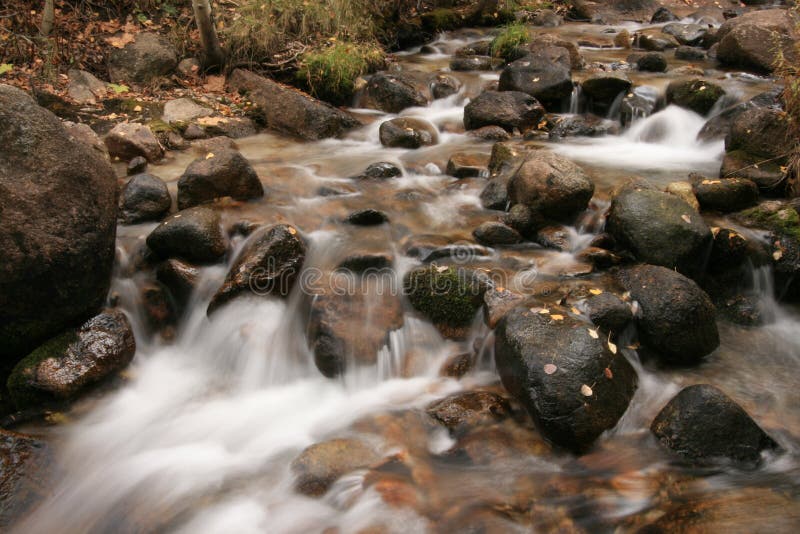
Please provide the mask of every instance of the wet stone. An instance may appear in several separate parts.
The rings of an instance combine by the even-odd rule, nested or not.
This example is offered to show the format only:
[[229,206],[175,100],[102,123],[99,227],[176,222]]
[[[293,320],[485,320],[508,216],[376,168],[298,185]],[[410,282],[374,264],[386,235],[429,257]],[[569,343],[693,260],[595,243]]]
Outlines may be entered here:
[[389,221],[388,217],[384,212],[368,208],[366,209],[358,210],[351,213],[345,218],[344,222],[358,226],[374,226],[383,224]]
[[489,161],[489,156],[481,153],[475,153],[459,152],[452,155],[448,161],[446,172],[449,175],[458,178],[480,177],[488,174],[487,166]]
[[429,405],[426,410],[429,416],[448,429],[451,433],[462,434],[475,427],[494,423],[511,416],[511,407],[508,401],[499,395],[488,391],[469,391],[446,397]]

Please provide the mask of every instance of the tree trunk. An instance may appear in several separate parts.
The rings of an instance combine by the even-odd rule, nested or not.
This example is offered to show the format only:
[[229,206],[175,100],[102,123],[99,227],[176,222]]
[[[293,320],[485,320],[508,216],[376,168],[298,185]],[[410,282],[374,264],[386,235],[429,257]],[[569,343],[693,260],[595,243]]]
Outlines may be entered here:
[[193,0],[192,2],[196,23],[200,33],[200,40],[203,51],[202,63],[204,67],[221,67],[225,61],[225,55],[220,45],[211,14],[211,8],[209,0]]
[[40,34],[45,37],[49,36],[53,28],[55,15],[54,10],[54,0],[46,0],[45,5],[43,12],[43,16],[40,30]]

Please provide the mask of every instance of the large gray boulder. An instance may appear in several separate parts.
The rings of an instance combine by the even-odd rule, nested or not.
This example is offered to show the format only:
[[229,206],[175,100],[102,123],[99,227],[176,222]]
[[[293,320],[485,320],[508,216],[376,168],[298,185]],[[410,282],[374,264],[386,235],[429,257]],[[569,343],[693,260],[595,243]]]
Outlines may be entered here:
[[754,11],[726,21],[717,32],[718,45],[716,58],[723,64],[762,73],[772,73],[778,66],[777,62],[780,52],[789,64],[796,64],[798,57],[796,46],[797,34],[797,17],[790,11],[783,9],[768,9],[770,10]]
[[0,233],[0,247],[3,259],[0,266],[0,363],[12,364],[44,340],[83,321],[101,306],[108,291],[114,254],[117,204],[117,185],[113,170],[100,152],[69,135],[56,116],[40,107],[24,92],[6,85],[0,85]]
[[108,62],[109,75],[112,82],[119,83],[129,82],[141,83],[150,81],[155,78],[172,73],[177,66],[178,62],[176,51],[166,38],[154,33],[144,32],[138,34],[133,42],[129,43],[122,48],[115,48],[110,52]]

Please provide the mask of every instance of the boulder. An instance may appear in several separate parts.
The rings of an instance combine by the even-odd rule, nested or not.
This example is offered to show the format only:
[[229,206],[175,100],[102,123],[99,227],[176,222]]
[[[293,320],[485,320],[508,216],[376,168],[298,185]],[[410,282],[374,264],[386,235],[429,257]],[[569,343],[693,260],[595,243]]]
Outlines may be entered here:
[[157,221],[161,219],[169,212],[172,202],[167,186],[160,178],[149,174],[136,174],[129,179],[123,187],[120,193],[119,206],[119,217],[125,224],[133,224],[148,221]]
[[618,122],[598,117],[594,115],[564,115],[556,119],[555,124],[548,134],[550,139],[562,139],[568,137],[582,136],[583,137],[598,137],[611,134],[615,134],[619,132],[619,126]]
[[614,198],[611,204],[605,228],[615,239],[620,247],[626,248],[640,261],[663,266],[691,276],[698,276],[702,271],[713,239],[710,230],[696,210],[683,200],[672,194],[653,190],[625,190]]
[[736,116],[732,121],[730,131],[726,137],[725,146],[728,152],[740,150],[755,156],[760,156],[764,159],[771,159],[786,156],[792,151],[795,141],[789,133],[789,119],[785,113],[778,109],[763,107],[755,107],[744,111]]
[[693,184],[693,190],[702,209],[727,213],[744,209],[755,205],[759,197],[758,187],[755,183],[749,180],[737,178],[723,179],[710,179],[702,178]]
[[512,204],[523,204],[549,218],[566,221],[586,209],[594,191],[594,185],[583,170],[577,165],[568,160],[549,151],[539,150],[530,153],[508,183],[508,198]]
[[707,465],[722,460],[750,467],[754,467],[761,463],[762,452],[777,449],[777,445],[748,414],[745,410],[718,388],[708,384],[698,384],[684,388],[660,411],[651,424],[651,431],[662,445],[685,461],[695,465]]
[[397,177],[401,177],[403,173],[402,169],[395,164],[390,162],[378,162],[369,165],[362,173],[354,177],[356,179],[388,179]]
[[636,62],[637,69],[640,71],[655,72],[665,72],[667,68],[667,62],[663,53],[657,52],[650,52],[640,55]]
[[545,27],[557,27],[561,25],[563,21],[562,17],[553,10],[551,9],[539,9],[533,17],[531,21],[534,26]]
[[306,140],[315,140],[340,136],[347,131],[360,125],[356,119],[347,113],[297,90],[242,69],[235,69],[226,81],[231,90],[247,95],[248,99],[255,104],[257,111],[267,128]]
[[779,110],[783,109],[782,95],[782,91],[779,87],[774,89],[760,94],[744,102],[729,107],[723,110],[709,119],[698,134],[698,139],[705,141],[720,138],[725,138],[730,131],[733,121],[744,112],[754,108],[764,107]]
[[624,73],[610,72],[605,72],[592,75],[585,79],[581,84],[582,93],[588,101],[590,109],[605,115],[610,110],[611,106],[620,94],[629,90],[632,84],[629,78]]
[[612,293],[604,291],[587,299],[586,304],[590,320],[601,329],[607,332],[620,333],[625,329],[627,325],[633,321],[633,315],[630,306]]
[[107,94],[107,89],[106,84],[98,79],[90,73],[82,70],[74,69],[70,69],[67,74],[69,79],[68,94],[70,98],[80,104],[96,104],[98,99],[104,98]]
[[702,79],[693,79],[689,80],[677,80],[670,83],[667,88],[666,95],[667,104],[675,104],[679,106],[690,110],[701,115],[707,115],[711,110],[716,102],[726,94],[724,90],[718,86]]
[[186,133],[191,127],[195,125],[202,129],[202,137],[208,137],[223,136],[233,139],[237,139],[254,135],[258,132],[257,127],[254,121],[247,117],[228,117],[208,116],[198,118],[195,123],[189,125],[184,133],[184,137],[186,137]]
[[137,34],[134,41],[127,44],[122,48],[112,48],[108,60],[108,68],[111,81],[115,83],[146,83],[158,77],[172,73],[177,66],[178,62],[175,50],[166,38],[154,33],[143,32]]
[[147,170],[148,163],[147,159],[141,156],[137,156],[129,161],[126,170],[126,174],[130,176],[143,173]]
[[488,174],[487,164],[488,166],[489,156],[485,154],[468,152],[458,152],[451,155],[446,168],[446,174],[460,179],[474,177],[480,177]]
[[652,31],[648,32],[647,31],[636,35],[635,42],[639,47],[645,50],[652,51],[662,52],[668,49],[677,48],[679,45],[678,41],[672,36],[670,35]]
[[302,494],[313,497],[318,497],[324,495],[333,483],[342,476],[358,469],[366,468],[380,460],[380,456],[369,446],[362,441],[354,439],[334,439],[309,446],[291,463],[291,471],[296,477],[295,488]]
[[696,211],[700,212],[700,205],[696,196],[695,195],[693,187],[691,183],[687,181],[675,181],[668,184],[665,190],[668,193],[674,195],[683,200],[688,204]]
[[0,529],[9,531],[34,508],[47,497],[47,488],[52,486],[54,476],[53,454],[46,442],[31,436],[7,430],[0,429]]
[[104,140],[110,156],[119,158],[126,161],[139,156],[143,157],[151,163],[162,158],[164,151],[158,140],[149,127],[136,123],[119,123],[109,133]]
[[620,120],[623,126],[627,126],[638,119],[647,117],[654,113],[658,107],[660,95],[658,89],[648,86],[635,87],[635,88],[624,96],[620,105]]
[[462,435],[479,426],[490,425],[508,418],[512,416],[512,409],[507,399],[495,393],[488,391],[466,391],[451,395],[430,404],[426,409],[426,413],[438,423],[445,427],[454,435]]
[[458,93],[462,86],[461,82],[456,77],[442,73],[436,74],[429,84],[431,93],[434,99],[443,99]]
[[784,183],[784,177],[785,173],[783,168],[785,161],[782,157],[772,161],[767,160],[763,157],[740,150],[726,152],[720,170],[720,177],[724,179],[731,178],[740,178],[749,180],[755,183],[761,191],[775,193],[782,193],[781,189]]
[[719,346],[719,335],[715,319],[715,309],[706,293],[692,280],[669,268],[647,265],[641,265],[618,270],[615,278],[639,305],[637,324],[641,341],[665,363],[681,365],[696,364]]
[[162,118],[163,121],[169,124],[176,123],[186,123],[202,117],[207,117],[213,114],[213,110],[207,107],[198,104],[190,98],[181,98],[179,99],[171,100],[165,103]]
[[191,262],[207,263],[219,260],[227,252],[227,241],[221,227],[221,220],[218,211],[205,207],[193,207],[176,213],[165,220],[150,233],[146,240],[148,247],[162,259],[177,258]]
[[167,289],[174,300],[179,312],[184,310],[198,284],[200,277],[200,269],[176,259],[168,259],[157,266],[156,273],[156,279]]
[[434,125],[422,119],[402,117],[386,121],[381,124],[379,130],[379,136],[381,144],[386,147],[415,149],[424,146],[435,145],[438,141],[438,131]]
[[222,305],[243,294],[248,293],[260,296],[288,296],[292,289],[305,261],[306,245],[294,227],[284,224],[262,228],[253,233],[231,267],[222,285],[217,291],[209,304],[208,313],[212,313]]
[[519,307],[512,310],[499,322],[495,331],[495,362],[504,386],[526,409],[543,435],[555,444],[575,452],[584,452],[605,431],[614,427],[627,408],[636,389],[637,379],[635,371],[623,355],[612,352],[604,336],[592,335],[595,330],[571,316],[559,307],[537,310]]
[[478,226],[472,233],[478,243],[489,246],[498,246],[518,244],[522,241],[522,236],[514,229],[501,222],[493,221],[487,221]]
[[69,135],[56,116],[40,107],[25,92],[0,83],[0,181],[0,246],[3,258],[0,267],[0,362],[8,368],[39,344],[67,328],[81,323],[100,308],[108,292],[114,258],[117,208],[117,185],[113,170],[101,152]]
[[541,104],[533,97],[526,93],[517,91],[485,91],[464,107],[464,125],[467,130],[473,130],[487,126],[499,126],[510,132],[517,130],[524,132],[536,128],[544,116],[545,111]]
[[668,8],[662,6],[657,9],[654,13],[651,18],[651,23],[655,24],[658,23],[664,23],[679,20],[677,16],[672,13]]
[[708,31],[708,27],[698,24],[691,23],[687,24],[674,22],[663,26],[662,31],[666,34],[671,35],[682,45],[696,46],[701,44]]
[[722,25],[717,33],[718,44],[717,59],[723,64],[760,73],[771,73],[777,68],[778,50],[789,64],[797,64],[798,56],[795,44],[797,37],[797,21],[791,11],[783,9],[769,9],[760,11],[753,11],[727,21]]
[[572,249],[571,234],[569,229],[562,225],[547,225],[537,230],[535,237],[535,241],[544,247],[561,251],[568,251]]
[[381,211],[369,208],[352,211],[344,220],[344,222],[350,224],[358,226],[375,226],[383,224],[389,221],[388,215]]
[[679,46],[675,51],[675,59],[687,61],[701,61],[706,59],[706,52],[700,48],[689,46]]
[[41,345],[18,363],[9,376],[7,384],[10,398],[18,410],[41,406],[53,402],[71,400],[88,387],[95,384],[126,367],[134,357],[135,343],[133,332],[129,321],[121,311],[112,309],[105,311],[89,320],[77,329],[70,329]]
[[427,105],[427,98],[411,80],[399,75],[384,73],[377,73],[370,78],[365,88],[362,105],[390,113],[397,113],[409,107],[423,107]]
[[62,123],[71,138],[91,148],[98,153],[105,159],[108,160],[109,156],[107,149],[104,143],[94,131],[88,125],[81,123],[74,123],[70,121],[65,121]]
[[542,48],[539,55],[529,55],[515,61],[506,66],[500,75],[499,84],[499,91],[517,91],[529,94],[542,104],[548,111],[558,112],[568,103],[573,89],[573,85],[570,72],[571,64],[568,51],[560,47],[551,46]]
[[450,69],[453,71],[489,71],[493,70],[494,64],[494,59],[489,56],[454,56],[450,63]]
[[184,209],[223,197],[231,197],[238,200],[244,200],[263,197],[264,193],[263,187],[255,171],[248,161],[238,152],[234,150],[223,150],[215,152],[211,152],[192,161],[178,180],[177,204],[179,209]]

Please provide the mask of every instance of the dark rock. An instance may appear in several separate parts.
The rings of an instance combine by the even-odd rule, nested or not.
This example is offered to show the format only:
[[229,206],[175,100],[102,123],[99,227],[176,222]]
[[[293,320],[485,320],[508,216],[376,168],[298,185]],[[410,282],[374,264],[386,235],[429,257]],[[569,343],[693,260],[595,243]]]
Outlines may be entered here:
[[379,225],[389,222],[388,216],[384,212],[368,208],[355,211],[351,213],[345,218],[344,222],[359,226],[370,226]]
[[598,137],[611,134],[616,134],[619,130],[619,124],[615,121],[601,118],[594,115],[566,115],[558,118],[554,127],[550,130],[549,135],[550,139],[562,139],[566,137],[573,137],[577,136],[588,137]]
[[488,171],[487,167],[489,159],[489,155],[469,152],[457,152],[452,155],[448,161],[446,170],[446,174],[460,179],[474,177],[478,177],[486,175]]
[[620,120],[623,126],[627,126],[638,119],[647,117],[654,113],[658,105],[659,93],[657,89],[649,86],[636,87],[624,96],[621,102],[620,109]]
[[127,166],[127,175],[134,175],[144,173],[146,170],[148,163],[147,159],[141,156],[137,156],[130,160]]
[[642,55],[637,59],[636,64],[638,71],[657,72],[665,72],[667,68],[667,62],[663,53],[657,52],[650,52]]
[[483,295],[486,290],[486,284],[478,278],[477,274],[469,270],[447,266],[430,265],[417,268],[406,274],[404,281],[404,291],[413,307],[433,322],[444,336],[456,338],[463,337],[481,306]]
[[601,329],[607,332],[621,333],[628,324],[632,322],[633,316],[630,306],[615,295],[609,292],[603,292],[587,299],[586,304],[590,320]]
[[486,126],[473,130],[467,131],[467,135],[483,140],[490,141],[505,141],[511,138],[509,134],[504,128],[498,126]]
[[517,91],[485,91],[464,107],[464,125],[467,130],[473,130],[487,126],[499,126],[510,132],[517,130],[523,132],[536,128],[544,116],[545,110],[535,98],[525,93]]
[[342,476],[350,472],[367,467],[380,460],[380,456],[370,447],[362,441],[354,439],[334,439],[312,445],[305,449],[291,464],[291,470],[296,477],[295,488],[301,493],[308,496],[317,497],[324,495],[333,483]]
[[675,58],[680,60],[689,61],[703,61],[706,57],[706,52],[702,49],[690,46],[679,46],[675,51]]
[[495,360],[503,385],[527,410],[544,436],[561,447],[577,452],[585,451],[604,431],[614,427],[627,408],[636,388],[637,375],[625,357],[610,351],[604,339],[590,335],[590,329],[559,308],[551,308],[551,313],[539,313],[520,306],[511,311],[499,322],[495,332]]
[[557,112],[561,110],[569,99],[573,89],[573,85],[570,72],[571,64],[568,52],[565,48],[551,46],[540,49],[540,55],[529,55],[513,62],[506,66],[500,75],[499,86],[499,91],[519,91],[531,95],[549,111]]
[[493,70],[494,62],[493,58],[488,56],[456,56],[451,59],[450,66],[451,70],[456,71],[488,71]]
[[727,152],[741,150],[753,155],[769,159],[781,157],[790,153],[794,145],[794,141],[789,134],[789,120],[784,112],[777,109],[762,107],[756,107],[745,111],[737,115],[731,122],[731,128],[725,143]]
[[105,143],[111,157],[117,157],[123,160],[130,160],[139,156],[144,157],[148,162],[153,162],[162,158],[164,151],[158,140],[148,126],[136,123],[120,123],[111,130],[105,139]]
[[591,264],[595,269],[602,270],[622,263],[622,258],[619,256],[608,250],[603,248],[590,246],[582,250],[575,255],[577,261]]
[[171,329],[177,322],[178,311],[174,300],[171,296],[166,287],[159,283],[146,282],[139,288],[139,300],[141,304],[141,309],[148,325],[152,331],[157,332],[164,336],[168,337],[173,335]]
[[209,304],[208,313],[211,314],[221,306],[244,294],[278,296],[285,297],[290,293],[305,261],[306,245],[294,227],[282,224],[266,227],[254,232],[232,265],[222,285],[217,291]]
[[660,33],[642,33],[636,35],[635,42],[641,49],[660,52],[673,48],[677,48],[679,45],[678,41],[671,35]]
[[750,256],[751,249],[747,239],[736,231],[726,228],[719,228],[714,233],[714,241],[708,263],[708,271],[713,274],[728,272],[732,269],[739,269]]
[[503,210],[507,209],[509,202],[507,186],[507,181],[492,179],[487,184],[480,194],[480,198],[482,206],[487,209],[499,210]]
[[221,258],[227,251],[227,242],[221,227],[219,213],[209,208],[203,207],[195,207],[177,212],[165,220],[147,236],[147,245],[152,251],[164,259],[179,258],[192,262],[206,263],[215,261]]
[[382,145],[388,147],[414,149],[438,143],[438,131],[435,126],[427,121],[421,119],[401,117],[389,120],[384,122],[380,125],[379,132],[380,141]]
[[409,80],[399,75],[383,73],[377,73],[370,78],[365,89],[365,105],[389,113],[397,113],[409,107],[423,107],[427,105],[427,100],[420,90]]
[[545,27],[557,27],[561,25],[563,21],[561,16],[551,9],[540,9],[534,16],[531,21],[534,26]]
[[484,306],[483,311],[484,321],[489,328],[494,329],[499,321],[511,310],[523,304],[526,300],[525,296],[502,287],[495,286],[488,289],[484,294]]
[[654,24],[659,23],[671,22],[674,21],[679,20],[677,16],[672,13],[668,8],[662,6],[657,9],[653,15],[650,22]]
[[119,202],[120,218],[127,224],[132,224],[147,221],[159,220],[168,213],[172,202],[167,186],[160,178],[147,174],[138,174],[131,177],[121,190]]
[[667,268],[649,265],[642,265],[619,270],[615,278],[639,305],[640,311],[637,315],[637,323],[640,337],[647,347],[656,353],[664,363],[682,365],[695,364],[719,346],[719,335],[715,319],[715,309],[709,298],[693,281],[677,272]]
[[453,76],[445,74],[437,74],[431,81],[429,85],[431,93],[434,99],[441,99],[446,98],[455,94],[460,90],[462,85],[460,81]]
[[342,270],[354,273],[363,273],[364,271],[386,269],[391,267],[393,262],[393,257],[387,253],[358,253],[347,256],[337,267],[337,270]]
[[84,321],[101,307],[108,292],[114,258],[117,206],[117,186],[113,171],[106,158],[98,151],[69,135],[57,117],[38,106],[25,92],[0,83],[0,210],[2,217],[0,228],[0,340],[0,362],[8,368],[42,342],[64,330]]
[[369,165],[362,173],[354,178],[359,179],[388,179],[402,176],[402,169],[395,164],[390,162],[378,162]]
[[607,72],[592,75],[583,81],[581,85],[583,95],[588,99],[590,108],[591,109],[601,113],[607,112],[620,93],[627,92],[631,86],[631,82],[626,75],[621,73]]
[[735,463],[753,467],[760,463],[762,451],[778,449],[777,445],[739,405],[718,388],[707,384],[697,384],[683,389],[661,410],[652,423],[651,430],[661,444],[688,462],[703,465],[724,459]]
[[756,204],[759,196],[758,189],[755,183],[749,180],[736,178],[728,179],[701,179],[693,184],[694,193],[702,209],[726,213],[741,210]]
[[536,236],[536,241],[544,247],[562,251],[568,251],[572,248],[570,232],[568,228],[560,225],[548,225],[538,230]]
[[720,178],[740,178],[752,181],[757,185],[759,189],[768,192],[779,192],[784,179],[783,158],[772,161],[765,161],[764,157],[752,154],[742,150],[736,150],[725,153],[720,171]]
[[241,69],[235,69],[229,77],[227,82],[230,89],[241,94],[246,94],[248,99],[254,103],[267,128],[308,140],[317,140],[330,137],[336,137],[361,124],[355,118],[343,111],[311,97],[297,90]]
[[135,342],[132,329],[125,315],[119,310],[107,310],[89,320],[76,330],[69,330],[46,342],[20,361],[12,371],[7,384],[10,397],[17,409],[21,410],[57,401],[71,400],[88,387],[123,369],[134,358]]
[[717,51],[717,60],[726,65],[750,70],[760,73],[770,73],[775,69],[779,51],[789,64],[796,64],[798,57],[795,45],[797,37],[796,22],[788,10],[782,9],[771,9],[759,11],[753,11],[727,21],[720,27],[717,36],[719,44]]
[[0,429],[0,529],[9,530],[47,496],[46,488],[52,486],[53,464],[52,452],[45,442],[27,435]]
[[244,200],[263,197],[264,193],[263,187],[255,171],[248,161],[238,152],[231,150],[225,150],[214,153],[210,153],[191,162],[178,181],[178,188],[177,201],[179,209],[184,209],[214,200],[223,197],[231,197],[238,200]]
[[508,401],[500,395],[487,391],[467,391],[448,396],[429,405],[426,409],[428,415],[455,435],[463,434],[479,426],[489,425],[508,418],[512,415],[511,407]]
[[682,45],[696,46],[700,45],[708,31],[708,27],[697,24],[669,23],[662,28],[663,32],[674,37]]
[[[204,133],[204,137],[209,137],[222,136],[235,139],[251,136],[257,134],[257,127],[253,120],[247,117],[208,117],[199,119],[196,124],[200,126]],[[193,122],[189,127],[196,125]],[[186,131],[183,136],[186,137]]]
[[680,80],[671,82],[667,88],[666,95],[667,103],[675,104],[693,111],[701,115],[707,115],[711,110],[719,99],[725,95],[725,91],[716,85],[701,79],[694,79],[690,80]]
[[514,229],[500,222],[491,221],[487,221],[478,226],[473,232],[473,235],[479,243],[489,246],[499,246],[516,244],[522,241],[521,235]]
[[782,92],[780,88],[775,89],[759,94],[747,101],[727,108],[709,119],[698,134],[698,139],[703,141],[720,138],[725,138],[730,131],[733,121],[741,114],[751,109],[761,107],[781,110],[783,106],[781,96]]
[[524,204],[548,217],[558,220],[568,219],[585,210],[594,192],[594,185],[580,167],[568,160],[549,151],[532,151],[508,183],[508,197],[512,204]]
[[524,204],[513,204],[503,219],[506,224],[516,230],[523,236],[530,239],[536,237],[537,232],[547,224],[547,220],[538,212]]
[[615,197],[611,205],[605,229],[615,238],[619,246],[626,248],[641,261],[674,269],[691,276],[699,275],[702,271],[711,246],[712,238],[710,230],[696,210],[683,200],[671,194],[652,190],[626,190]]
[[158,77],[170,74],[174,71],[178,63],[177,56],[174,48],[167,39],[155,33],[143,32],[137,34],[134,41],[121,48],[111,48],[108,61],[108,70],[111,81],[115,83],[129,82],[143,83],[148,82]]
[[172,296],[177,306],[179,312],[184,310],[198,284],[200,276],[200,271],[195,267],[176,259],[169,259],[158,265],[156,272],[157,280],[166,287]]
[[475,356],[470,352],[453,355],[446,360],[439,371],[439,376],[454,378],[461,378],[469,373],[473,369],[475,362]]
[[477,55],[482,56],[492,56],[491,47],[491,40],[485,40],[483,41],[479,41],[468,44],[456,50],[454,54],[456,56],[473,56]]

